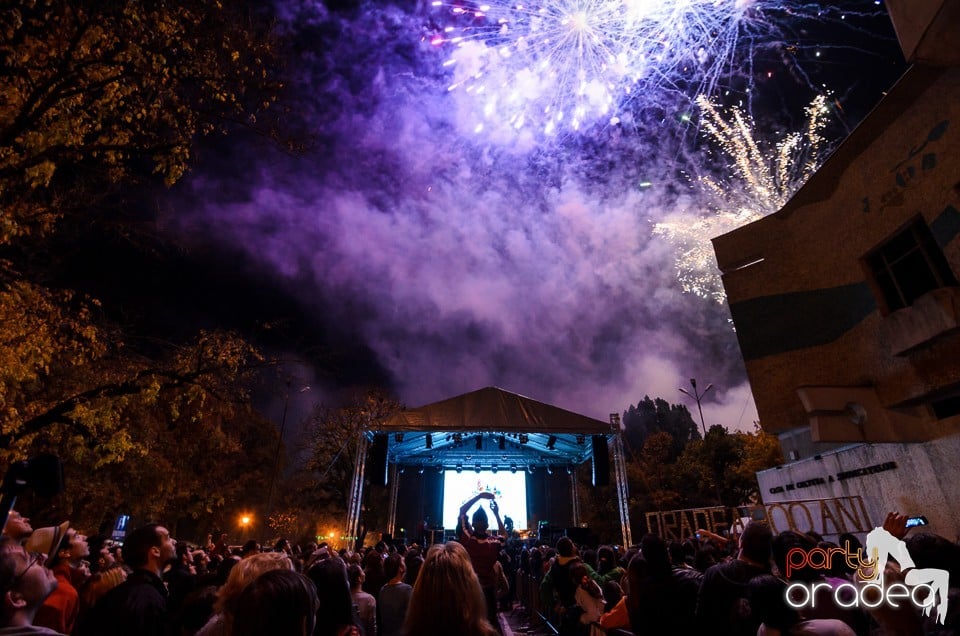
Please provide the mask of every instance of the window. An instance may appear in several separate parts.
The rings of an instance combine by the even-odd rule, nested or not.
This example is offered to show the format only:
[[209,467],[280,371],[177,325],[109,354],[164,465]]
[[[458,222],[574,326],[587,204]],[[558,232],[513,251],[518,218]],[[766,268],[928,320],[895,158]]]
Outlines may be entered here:
[[924,294],[937,288],[954,286],[958,284],[943,254],[924,220],[920,218],[915,220],[903,230],[870,253],[864,259],[870,271],[887,311],[891,312],[912,305],[915,300]]

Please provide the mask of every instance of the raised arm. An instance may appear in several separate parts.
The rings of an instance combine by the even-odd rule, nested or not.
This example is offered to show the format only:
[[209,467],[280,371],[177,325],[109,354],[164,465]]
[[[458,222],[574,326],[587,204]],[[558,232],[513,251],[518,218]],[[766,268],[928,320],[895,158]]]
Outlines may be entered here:
[[462,533],[467,536],[472,536],[473,529],[468,520],[467,514],[470,508],[477,502],[482,499],[494,499],[493,493],[485,492],[481,492],[462,505],[460,509],[459,517]]
[[499,506],[495,500],[491,500],[490,508],[494,515],[497,522],[498,528],[498,532],[500,536],[506,537],[506,530],[499,513]]

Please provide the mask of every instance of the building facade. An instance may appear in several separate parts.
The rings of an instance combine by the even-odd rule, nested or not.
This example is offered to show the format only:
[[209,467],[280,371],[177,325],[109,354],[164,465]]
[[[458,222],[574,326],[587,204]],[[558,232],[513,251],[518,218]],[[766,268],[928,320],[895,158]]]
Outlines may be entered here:
[[960,533],[960,518],[947,510],[960,491],[960,321],[960,68],[956,59],[960,22],[940,3],[887,3],[908,59],[916,63],[783,210],[714,240],[714,246],[762,426],[779,437],[794,464],[758,475],[765,503],[802,498],[862,495],[877,525],[886,509],[928,516],[933,531],[953,539]]

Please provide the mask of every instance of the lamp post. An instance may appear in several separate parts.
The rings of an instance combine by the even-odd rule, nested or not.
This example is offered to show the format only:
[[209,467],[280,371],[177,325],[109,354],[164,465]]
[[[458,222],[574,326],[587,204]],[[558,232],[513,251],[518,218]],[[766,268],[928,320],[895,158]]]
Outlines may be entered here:
[[[274,456],[274,463],[271,475],[270,484],[266,508],[266,512],[263,520],[263,524],[269,524],[269,520],[272,512],[275,488],[280,466],[280,459],[283,446],[284,434],[287,416],[290,393],[291,380],[289,378],[286,383],[286,389],[285,393],[277,446]],[[310,390],[311,386],[304,386],[297,392],[304,393]],[[268,527],[262,526],[261,529],[266,532]]]
[[691,378],[690,383],[694,393],[692,393],[682,387],[679,388],[679,391],[695,400],[697,405],[702,427],[704,439],[705,439],[706,435],[705,423],[702,411],[701,402],[702,398],[713,388],[713,384],[708,384],[706,388],[701,392],[698,392],[697,387],[697,383],[695,378]]

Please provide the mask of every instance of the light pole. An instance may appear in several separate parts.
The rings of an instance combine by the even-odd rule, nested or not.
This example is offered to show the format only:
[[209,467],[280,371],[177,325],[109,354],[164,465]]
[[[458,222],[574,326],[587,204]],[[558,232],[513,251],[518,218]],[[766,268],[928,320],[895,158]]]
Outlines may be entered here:
[[679,391],[695,400],[698,407],[699,416],[700,416],[704,439],[706,438],[706,434],[705,423],[702,411],[701,402],[702,398],[714,387],[709,383],[702,393],[698,393],[696,379],[691,377],[690,383],[694,393],[691,393],[682,387],[678,389]]
[[[286,381],[286,389],[285,393],[277,446],[274,456],[274,463],[272,471],[265,515],[263,521],[262,530],[265,534],[270,529],[268,527],[270,516],[272,512],[275,488],[280,466],[281,452],[283,448],[284,435],[290,394],[291,379]],[[299,389],[299,393],[304,393],[310,390],[311,386],[305,386]]]

